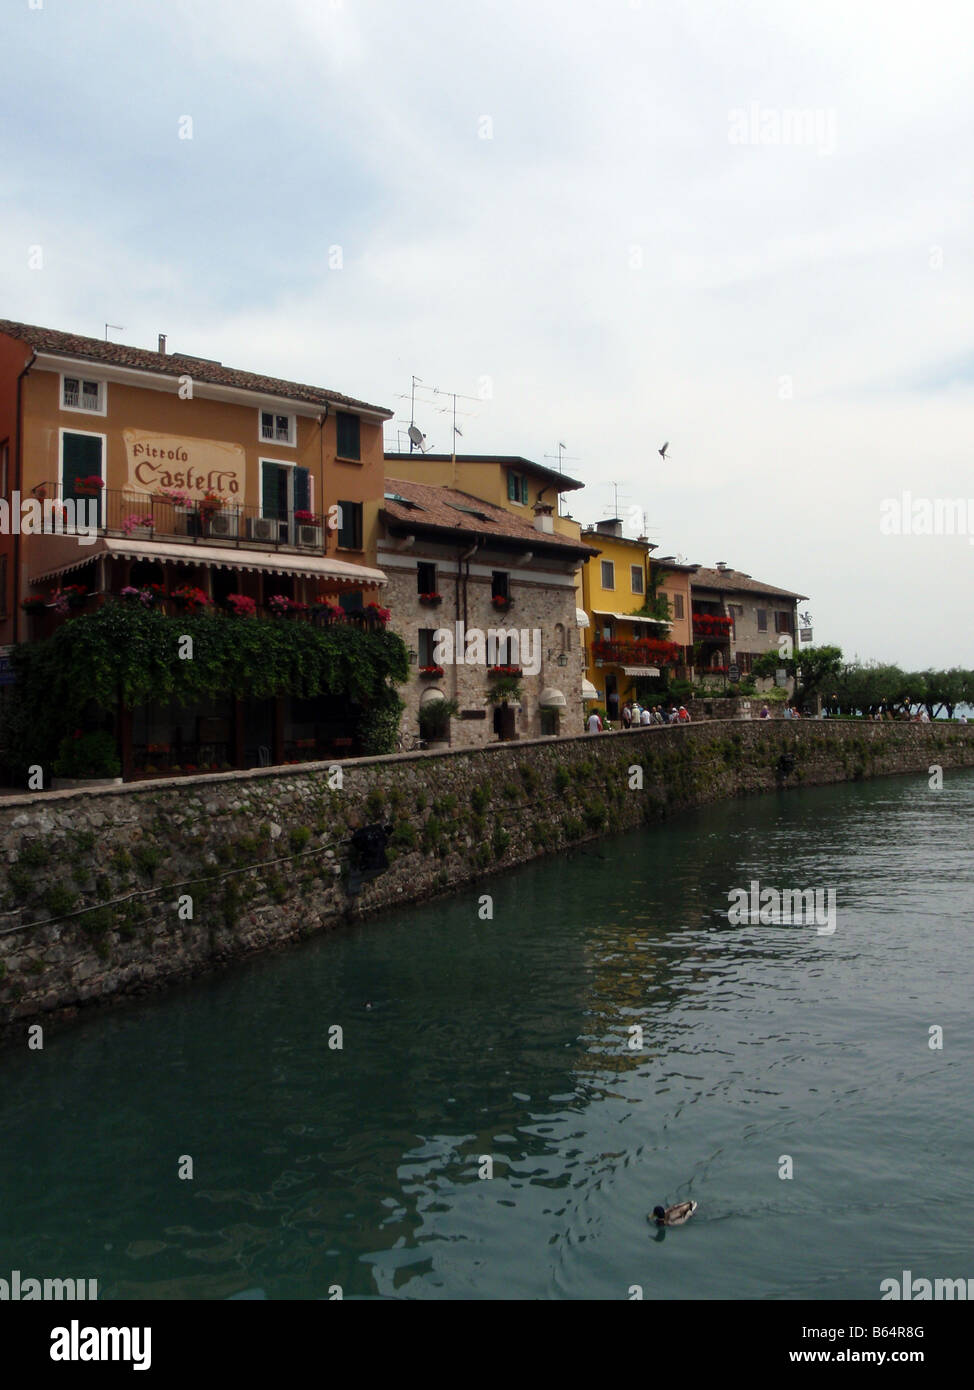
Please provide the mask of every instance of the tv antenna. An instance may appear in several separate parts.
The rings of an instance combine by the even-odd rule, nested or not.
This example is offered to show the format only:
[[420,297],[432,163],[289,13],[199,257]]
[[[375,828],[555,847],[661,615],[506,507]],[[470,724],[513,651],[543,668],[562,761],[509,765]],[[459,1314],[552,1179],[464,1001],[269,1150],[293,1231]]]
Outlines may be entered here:
[[108,337],[109,329],[116,331],[125,331],[124,326],[112,324],[106,322],[104,326],[105,330],[105,341],[109,341]]
[[[612,515],[612,519],[622,520],[619,510],[619,502],[620,498],[618,482],[613,481],[607,484],[613,488],[614,496],[614,507]],[[644,526],[645,524],[645,515],[643,514]],[[623,498],[627,495],[624,493]]]
[[[557,460],[559,474],[563,474],[563,461],[566,457],[571,461],[578,461],[577,456],[568,456],[565,452],[567,445],[563,442],[559,442],[557,446],[558,450],[557,455],[544,455],[544,458],[552,461]],[[558,495],[558,515],[562,516],[562,498],[560,492]]]

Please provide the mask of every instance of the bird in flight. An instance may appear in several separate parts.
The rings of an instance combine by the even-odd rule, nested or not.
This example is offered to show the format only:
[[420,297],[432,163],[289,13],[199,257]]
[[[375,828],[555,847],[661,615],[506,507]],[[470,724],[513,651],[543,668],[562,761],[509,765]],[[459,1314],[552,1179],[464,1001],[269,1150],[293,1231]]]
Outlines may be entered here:
[[658,452],[665,462],[666,460],[666,454],[669,447],[669,442],[667,441],[658,451]]

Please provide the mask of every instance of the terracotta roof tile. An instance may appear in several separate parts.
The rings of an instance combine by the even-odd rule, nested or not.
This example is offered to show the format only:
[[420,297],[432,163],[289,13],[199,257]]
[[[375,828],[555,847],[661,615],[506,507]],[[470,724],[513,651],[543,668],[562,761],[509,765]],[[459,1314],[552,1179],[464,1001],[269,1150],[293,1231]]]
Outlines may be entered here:
[[326,389],[257,374],[182,354],[162,353],[12,321],[0,320],[0,331],[30,346],[34,351],[78,358],[79,362],[91,362],[130,368],[174,377],[188,371],[197,382],[237,388],[314,405],[338,405],[370,411],[391,419],[394,412]]
[[752,592],[800,600],[807,600],[808,596],[757,581],[745,573],[730,569],[723,571],[701,567],[691,577],[691,590],[700,588],[713,589],[728,592]]
[[[599,553],[592,547],[561,534],[539,532],[533,525],[499,506],[455,489],[388,477],[385,481],[385,498],[382,514],[385,520],[393,525],[464,532],[476,536],[492,536],[506,540],[523,541],[532,549],[559,549],[578,555]],[[394,492],[402,501],[390,497]]]

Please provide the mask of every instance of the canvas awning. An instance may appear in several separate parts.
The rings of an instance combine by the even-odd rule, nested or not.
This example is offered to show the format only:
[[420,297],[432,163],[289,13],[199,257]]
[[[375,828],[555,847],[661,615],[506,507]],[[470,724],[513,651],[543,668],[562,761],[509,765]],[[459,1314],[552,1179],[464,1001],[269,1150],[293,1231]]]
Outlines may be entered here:
[[563,708],[567,707],[567,701],[563,692],[555,688],[546,688],[542,692],[539,698],[539,706],[551,708],[555,707],[559,708]]
[[[101,537],[89,546],[80,545],[72,536],[72,544],[62,552],[62,563],[41,569],[30,575],[30,582],[44,581],[78,569],[102,556],[148,561],[305,577],[351,587],[376,587],[388,583],[383,571],[315,554],[261,550],[257,548],[172,543],[168,544],[127,538]],[[34,546],[35,554],[43,548]]]
[[597,616],[610,617],[618,621],[647,624],[658,626],[671,627],[672,623],[667,620],[661,620],[640,615],[612,612],[605,610],[592,610]]
[[584,609],[576,608],[576,623],[579,628],[586,628],[590,626],[590,621],[588,615]]
[[659,668],[644,666],[623,666],[619,669],[627,676],[657,677],[661,674]]
[[583,701],[587,701],[599,699],[599,693],[595,685],[586,679],[582,680],[582,697]]

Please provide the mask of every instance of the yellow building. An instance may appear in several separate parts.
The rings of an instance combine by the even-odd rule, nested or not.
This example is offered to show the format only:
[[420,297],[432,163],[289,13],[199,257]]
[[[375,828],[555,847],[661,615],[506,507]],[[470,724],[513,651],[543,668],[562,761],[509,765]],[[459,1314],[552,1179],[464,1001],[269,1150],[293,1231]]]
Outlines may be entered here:
[[[671,634],[674,620],[663,620],[640,611],[648,605],[656,579],[650,569],[650,554],[655,547],[644,537],[634,539],[623,536],[621,520],[611,518],[583,531],[582,538],[598,548],[600,554],[582,569],[583,607],[590,620],[587,666],[588,697],[604,707],[613,723],[617,722],[622,703],[637,694],[637,680],[645,695],[657,684],[662,698],[662,677],[682,672],[683,644],[675,642]],[[663,592],[681,593],[682,582],[669,570],[663,577]],[[682,606],[686,615],[690,608],[688,596]]]

